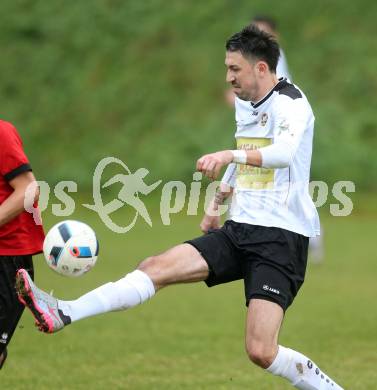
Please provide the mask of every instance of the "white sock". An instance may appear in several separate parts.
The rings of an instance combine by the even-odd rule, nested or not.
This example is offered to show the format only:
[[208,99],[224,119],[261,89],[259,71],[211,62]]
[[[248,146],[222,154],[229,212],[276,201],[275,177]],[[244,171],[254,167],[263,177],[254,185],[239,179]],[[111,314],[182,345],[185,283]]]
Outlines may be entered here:
[[72,322],[88,317],[112,311],[123,310],[136,306],[151,298],[155,293],[155,289],[152,281],[147,274],[139,270],[135,270],[116,282],[112,282],[105,284],[73,301],[58,301],[58,305],[65,315],[69,316]]
[[343,390],[343,388],[341,387],[319,369],[312,361],[302,354],[291,349],[279,346],[278,354],[270,367],[266,370],[275,375],[281,376],[289,380],[293,386],[299,389],[304,390]]

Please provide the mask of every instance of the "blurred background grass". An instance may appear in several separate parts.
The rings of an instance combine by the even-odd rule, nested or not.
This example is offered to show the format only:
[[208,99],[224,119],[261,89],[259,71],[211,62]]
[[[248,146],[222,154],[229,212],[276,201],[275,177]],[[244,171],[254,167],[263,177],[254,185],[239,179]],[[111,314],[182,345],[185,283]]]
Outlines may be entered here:
[[91,186],[91,174],[100,158],[111,155],[121,158],[132,170],[141,166],[153,168],[151,173],[157,178],[190,180],[194,160],[203,153],[233,146],[234,113],[224,107],[223,92],[225,87],[224,44],[227,38],[247,24],[255,13],[266,13],[276,18],[293,79],[306,92],[317,118],[312,176],[316,180],[353,180],[359,190],[375,190],[377,186],[377,161],[374,157],[377,144],[376,119],[377,58],[375,46],[377,3],[369,0],[347,3],[341,0],[319,1],[304,3],[294,0],[281,1],[209,0],[205,2],[151,0],[146,2],[114,0],[73,1],[3,0],[0,6],[0,45],[2,56],[0,64],[0,117],[14,123],[20,130],[33,166],[39,178],[53,183],[65,177],[79,182],[82,190]]

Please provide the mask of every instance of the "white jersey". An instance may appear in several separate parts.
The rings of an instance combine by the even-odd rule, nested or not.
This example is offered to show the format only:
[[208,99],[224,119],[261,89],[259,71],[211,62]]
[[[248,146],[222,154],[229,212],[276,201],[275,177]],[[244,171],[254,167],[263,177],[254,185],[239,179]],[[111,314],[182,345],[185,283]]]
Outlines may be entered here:
[[[235,136],[238,149],[259,149],[262,155],[262,168],[241,164],[230,164],[222,180],[234,187],[234,192],[230,214],[232,220],[239,222],[270,227],[278,227],[310,237],[320,234],[318,213],[309,193],[309,183],[314,121],[314,116],[309,103],[303,93],[286,79],[280,79],[278,83],[265,97],[255,104],[249,102],[249,107],[236,104],[236,116],[237,130]],[[289,156],[289,163],[283,164],[278,160],[271,159],[279,149]]]

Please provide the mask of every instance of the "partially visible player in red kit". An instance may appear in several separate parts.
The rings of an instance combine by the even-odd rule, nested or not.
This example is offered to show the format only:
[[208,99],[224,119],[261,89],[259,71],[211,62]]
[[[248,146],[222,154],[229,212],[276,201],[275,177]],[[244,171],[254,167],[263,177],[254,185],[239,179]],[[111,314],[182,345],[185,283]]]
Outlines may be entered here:
[[28,159],[24,152],[21,139],[15,127],[9,123],[0,120],[0,370],[3,365],[7,356],[7,347],[22,314],[24,307],[18,300],[15,288],[15,277],[18,269],[25,268],[33,275],[33,267],[32,256],[41,252],[44,238],[43,228],[40,221],[24,209],[33,208],[39,197],[38,187]]

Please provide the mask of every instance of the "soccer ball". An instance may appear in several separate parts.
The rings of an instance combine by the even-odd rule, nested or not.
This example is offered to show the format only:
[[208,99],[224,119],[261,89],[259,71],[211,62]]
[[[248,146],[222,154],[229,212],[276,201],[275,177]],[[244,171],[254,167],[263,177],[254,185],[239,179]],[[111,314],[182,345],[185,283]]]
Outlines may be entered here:
[[67,220],[57,224],[50,229],[45,238],[43,246],[43,250],[46,261],[49,267],[53,270],[62,275],[72,277],[78,277],[89,271],[95,264],[97,260],[99,245],[94,231],[87,224],[77,221],[71,220]]

